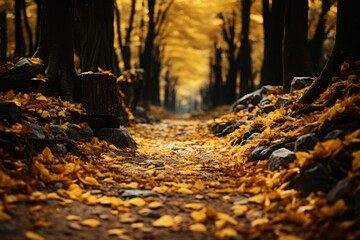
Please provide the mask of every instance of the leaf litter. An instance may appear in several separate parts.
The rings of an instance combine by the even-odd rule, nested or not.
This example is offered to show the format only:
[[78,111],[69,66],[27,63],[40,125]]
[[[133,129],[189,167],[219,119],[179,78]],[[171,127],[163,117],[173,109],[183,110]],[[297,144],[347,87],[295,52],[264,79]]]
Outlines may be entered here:
[[[337,87],[344,86],[343,97],[331,107],[296,115],[296,110],[307,108],[295,102],[305,92],[306,88],[290,94],[283,94],[275,87],[266,94],[271,104],[275,104],[279,97],[288,98],[288,103],[269,113],[263,113],[263,106],[257,106],[253,109],[230,113],[204,123],[201,119],[169,119],[153,125],[137,124],[128,128],[139,146],[137,150],[117,148],[111,144],[93,137],[90,141],[77,141],[67,154],[58,153],[53,148],[44,145],[27,154],[28,142],[24,141],[30,130],[24,123],[11,124],[4,120],[0,120],[0,133],[17,141],[16,151],[10,154],[1,148],[0,177],[0,229],[7,237],[22,236],[28,239],[50,239],[49,228],[54,239],[64,237],[75,239],[81,236],[91,238],[95,236],[102,238],[116,236],[125,239],[171,239],[177,236],[189,239],[305,239],[332,238],[355,239],[360,236],[359,225],[359,203],[360,163],[359,156],[360,128],[352,125],[343,139],[339,138],[319,141],[312,150],[295,152],[295,160],[275,171],[268,170],[268,157],[262,160],[249,162],[248,157],[258,146],[269,147],[291,144],[298,138],[308,133],[323,133],[340,126],[346,120],[348,124],[358,121],[360,110],[360,79],[358,75],[342,75],[333,77],[333,83],[316,103],[321,105]],[[0,94],[0,101],[13,102],[22,109],[24,119],[45,128],[57,124],[65,129],[74,116],[84,114],[82,106],[37,94],[17,94],[9,92]],[[339,174],[350,182],[346,192],[332,202],[328,201],[326,193],[319,191],[305,194],[295,186],[294,180],[307,170],[344,156],[349,160],[345,170],[341,169]],[[234,124],[239,121],[250,121],[222,138],[211,133],[212,128],[223,123]],[[122,197],[122,192],[128,189],[153,191],[153,196]],[[256,129],[258,134],[250,140],[242,139],[246,133]],[[17,221],[25,218],[25,224],[19,225]],[[9,224],[14,227],[6,229]]]

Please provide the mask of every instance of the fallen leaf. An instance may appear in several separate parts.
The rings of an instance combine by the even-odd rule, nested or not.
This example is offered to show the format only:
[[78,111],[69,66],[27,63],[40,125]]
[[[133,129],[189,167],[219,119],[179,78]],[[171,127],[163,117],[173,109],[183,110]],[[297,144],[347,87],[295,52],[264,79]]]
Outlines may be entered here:
[[30,231],[26,231],[25,234],[26,239],[33,240],[45,240],[45,238],[38,234],[34,232]]
[[231,211],[232,210],[234,214],[239,215],[243,215],[248,209],[249,208],[245,205],[235,205],[231,207]]
[[189,230],[193,232],[205,233],[207,230],[206,226],[204,224],[200,223],[197,223],[193,224],[189,226]]
[[128,202],[132,205],[139,207],[141,207],[145,205],[146,204],[145,200],[139,197],[134,197],[136,198],[133,198],[127,201]]
[[217,218],[221,220],[223,220],[228,223],[235,225],[237,224],[237,221],[232,217],[227,214],[220,212],[217,213]]
[[161,217],[154,221],[152,225],[155,227],[171,227],[175,225],[175,221],[173,216],[169,215],[165,215]]
[[81,217],[76,215],[67,215],[65,219],[69,221],[77,221],[81,220]]
[[206,211],[204,208],[203,210],[197,211],[190,212],[192,213],[190,215],[193,220],[197,222],[201,222],[206,220],[207,218]]
[[203,208],[204,206],[203,204],[199,203],[188,203],[184,205],[184,208],[196,210],[199,210]]
[[248,202],[256,203],[261,204],[265,201],[265,196],[263,194],[260,194],[256,195],[252,197],[248,198]]
[[151,209],[155,209],[159,208],[163,206],[164,205],[160,202],[154,201],[156,202],[152,202],[148,204],[148,207]]
[[254,227],[260,225],[265,224],[269,222],[269,219],[267,218],[258,218],[260,219],[256,219],[251,222],[251,225]]
[[101,224],[101,222],[99,220],[95,219],[85,219],[87,220],[83,220],[81,223],[81,225],[90,227],[94,228],[100,226]]
[[216,232],[216,236],[220,238],[220,239],[229,238],[235,238],[237,235],[237,231],[235,229],[231,228],[225,228],[221,230]]
[[127,230],[118,228],[115,228],[107,230],[107,234],[110,236],[120,236],[126,233],[126,231]]

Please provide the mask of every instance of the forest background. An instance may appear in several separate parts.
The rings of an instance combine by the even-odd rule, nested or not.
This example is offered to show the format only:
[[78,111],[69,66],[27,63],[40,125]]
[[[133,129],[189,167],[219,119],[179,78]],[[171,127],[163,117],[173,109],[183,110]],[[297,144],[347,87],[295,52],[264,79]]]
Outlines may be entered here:
[[[118,75],[129,68],[145,67],[145,72],[151,72],[152,83],[157,83],[159,87],[150,90],[157,93],[155,99],[149,99],[151,104],[162,105],[168,109],[182,113],[231,103],[235,100],[226,92],[227,82],[231,71],[231,55],[240,59],[242,39],[248,38],[250,53],[249,75],[244,77],[239,74],[240,64],[239,59],[235,62],[236,80],[236,94],[235,99],[265,84],[282,85],[282,68],[280,74],[272,73],[277,80],[269,80],[265,69],[267,64],[271,71],[277,70],[270,64],[282,65],[281,58],[283,22],[276,20],[282,18],[284,12],[275,10],[285,1],[254,0],[252,1],[224,0],[205,1],[201,0],[188,1],[184,0],[116,0],[114,4],[114,46],[119,70]],[[39,7],[42,1],[26,0],[0,0],[1,44],[1,59],[3,63],[15,57],[32,56],[36,48]],[[317,76],[331,53],[335,37],[336,1],[326,0],[310,0],[309,5],[308,16],[308,54],[312,67],[312,75]],[[142,66],[141,61],[149,32],[151,13],[149,9],[153,4],[155,31],[151,53],[151,63],[157,66],[150,66]],[[125,63],[124,50],[127,46],[130,51],[129,63]],[[244,36],[244,30],[248,18],[249,30],[248,36]],[[91,69],[80,69],[80,64],[76,60],[78,73]],[[104,69],[110,70],[117,74],[116,69]],[[245,7],[250,8],[249,12],[245,11]]]

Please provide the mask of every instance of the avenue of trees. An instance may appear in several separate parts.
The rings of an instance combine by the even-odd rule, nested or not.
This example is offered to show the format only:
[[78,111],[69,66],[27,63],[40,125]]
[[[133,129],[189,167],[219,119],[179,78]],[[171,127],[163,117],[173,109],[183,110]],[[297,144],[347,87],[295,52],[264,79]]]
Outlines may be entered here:
[[[43,0],[30,1],[16,0],[12,1],[0,1],[0,62],[4,63],[13,57],[36,57],[43,60],[45,67],[46,83],[40,85],[38,89],[41,93],[53,95],[57,94],[67,100],[74,100],[74,80],[77,75],[75,65],[83,72],[90,71],[97,72],[99,67],[120,76],[123,71],[136,68],[144,69],[143,76],[144,82],[140,97],[143,103],[160,105],[162,98],[164,107],[174,111],[177,99],[177,87],[180,81],[172,65],[174,60],[165,55],[167,47],[167,38],[170,32],[177,31],[191,42],[196,41],[195,37],[184,32],[185,25],[178,29],[169,29],[169,22],[173,21],[171,13],[172,7],[177,4],[177,0],[129,0],[125,2],[110,0],[65,0],[61,1]],[[231,104],[238,98],[254,90],[260,85],[283,85],[285,93],[289,91],[292,78],[296,76],[319,76],[319,80],[299,101],[309,103],[315,100],[320,92],[325,90],[333,73],[338,71],[344,61],[353,62],[359,59],[360,21],[355,12],[360,7],[360,1],[310,0],[289,1],[283,0],[238,0],[234,8],[227,11],[214,13],[219,22],[217,35],[210,36],[212,40],[211,55],[209,59],[209,82],[201,91],[204,106],[212,107],[223,104]],[[252,58],[253,41],[250,37],[252,30],[251,24],[254,5],[261,6],[263,41],[263,53],[261,70],[257,73],[260,77],[255,82],[254,62]],[[325,65],[324,58],[325,54],[324,49],[325,43],[331,34],[337,32],[334,48]],[[27,10],[30,6],[37,13],[36,24],[30,24]],[[13,14],[14,29],[8,29],[7,14],[10,10]],[[14,32],[13,49],[9,51],[9,31]],[[331,9],[337,9],[337,18],[330,16]],[[309,7],[309,3],[317,3],[317,11]],[[314,12],[318,13],[315,18],[309,16]],[[78,60],[74,60],[75,53]]]

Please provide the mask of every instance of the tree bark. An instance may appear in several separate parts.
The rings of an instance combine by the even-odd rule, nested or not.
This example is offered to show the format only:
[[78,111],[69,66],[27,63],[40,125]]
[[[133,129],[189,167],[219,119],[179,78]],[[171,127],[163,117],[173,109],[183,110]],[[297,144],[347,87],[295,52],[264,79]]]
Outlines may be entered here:
[[22,24],[22,19],[21,14],[24,2],[24,0],[15,0],[15,46],[14,56],[19,57],[21,56],[25,56],[26,52],[26,47],[23,33]]
[[263,22],[264,42],[264,56],[261,73],[261,85],[265,85],[270,84],[271,80],[270,79],[270,74],[271,68],[270,70],[271,58],[271,47],[272,45],[270,41],[271,40],[270,35],[271,37],[271,15],[270,11],[269,0],[262,0],[262,8]]
[[74,83],[74,79],[76,76],[73,57],[73,0],[64,0],[60,1],[44,0],[41,21],[41,27],[39,41],[36,52],[33,57],[37,57],[42,59],[48,64],[45,72],[48,79],[46,83],[40,86],[39,91],[46,95],[54,95],[58,94],[65,100],[73,101]]
[[360,31],[356,31],[360,28],[360,19],[358,15],[358,9],[360,9],[360,1],[354,0],[338,1],[337,19],[336,38],[335,44],[330,58],[321,73],[319,78],[299,100],[300,103],[310,104],[314,102],[326,89],[331,83],[332,76],[335,72],[340,71],[341,64],[344,62],[351,64],[355,61],[360,59]]
[[75,48],[80,58],[80,67],[82,71],[97,71],[99,67],[105,70],[111,70],[115,75],[119,75],[119,71],[117,57],[113,46],[114,44],[114,30],[113,26],[114,16],[114,0],[76,0],[75,31]]
[[2,12],[0,12],[0,50],[0,64],[5,63],[7,58],[7,26],[6,11]]
[[250,14],[251,3],[252,4],[251,0],[243,0],[242,3],[242,26],[241,35],[240,58],[240,96],[244,96],[246,94],[250,91],[250,85],[251,87],[250,81],[252,81],[251,58],[251,51],[249,39]]
[[213,67],[215,82],[214,80],[213,102],[213,106],[217,106],[222,104],[222,100],[221,97],[223,89],[222,88],[222,50],[220,46],[219,46],[216,41],[214,44],[215,56],[215,62]]
[[284,92],[290,92],[291,82],[293,77],[300,76],[311,76],[310,66],[308,57],[307,38],[308,26],[307,28],[308,20],[307,16],[308,6],[308,0],[299,0],[295,1],[286,1],[285,10],[285,20],[283,42],[283,86]]

